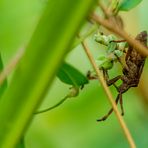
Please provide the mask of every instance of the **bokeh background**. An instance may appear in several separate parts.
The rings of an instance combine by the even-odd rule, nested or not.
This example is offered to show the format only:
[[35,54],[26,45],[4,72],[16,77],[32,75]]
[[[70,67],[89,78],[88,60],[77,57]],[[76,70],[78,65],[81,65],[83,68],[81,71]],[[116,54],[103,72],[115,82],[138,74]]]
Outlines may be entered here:
[[[85,85],[84,89],[80,91],[79,96],[75,98],[71,98],[57,108],[49,112],[34,116],[32,122],[25,135],[25,142],[26,148],[99,148],[117,148],[119,147],[124,148],[129,147],[121,128],[114,114],[114,113],[109,117],[107,121],[98,123],[96,120],[106,114],[110,106],[103,89],[97,81],[92,81],[87,85]],[[0,2],[0,52],[5,65],[6,65],[20,47],[24,47],[28,42],[34,30],[40,16],[46,4],[47,0],[17,0],[9,1],[5,0]],[[138,88],[133,88],[123,95],[125,114],[124,119],[136,143],[137,147],[142,148],[148,147],[148,119],[147,115],[148,111],[148,93],[147,88],[148,80],[147,76],[148,70],[148,62],[146,62],[142,76],[141,82]],[[147,7],[148,5],[148,0],[143,0],[137,7],[127,12],[120,13],[123,19],[126,31],[133,37],[141,31],[146,30],[148,31],[148,21],[147,17],[148,11]],[[64,84],[56,77],[53,84],[40,108],[43,109],[53,105],[63,98],[69,91],[69,85]],[[83,73],[85,74],[92,68],[81,46],[78,46],[68,54],[65,60],[67,61],[79,69]],[[88,39],[88,44],[95,58],[99,57],[105,51],[104,47],[94,42],[92,35]],[[116,65],[110,72],[111,77],[121,73],[120,65]],[[112,92],[115,98],[117,94],[115,89],[111,87]],[[85,25],[86,31],[89,27],[89,25]],[[9,77],[9,81],[11,81],[12,73]]]

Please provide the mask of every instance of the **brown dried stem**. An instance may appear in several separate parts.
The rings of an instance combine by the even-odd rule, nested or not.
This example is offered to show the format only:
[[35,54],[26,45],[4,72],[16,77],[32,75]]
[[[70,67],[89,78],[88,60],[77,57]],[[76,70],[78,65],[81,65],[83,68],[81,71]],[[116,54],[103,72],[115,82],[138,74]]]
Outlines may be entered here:
[[114,24],[116,23],[113,23],[110,21],[106,19],[103,19],[94,13],[91,15],[91,20],[92,18],[95,22],[100,24],[110,31],[118,35],[123,38],[132,46],[139,52],[143,55],[146,56],[148,56],[148,52],[147,48],[137,41],[133,39],[122,29],[117,25]]
[[136,147],[132,137],[124,121],[119,112],[114,100],[112,95],[101,73],[97,66],[93,57],[90,51],[85,42],[82,42],[82,45],[91,63],[93,67],[96,72],[99,82],[101,82],[102,85],[105,91],[108,98],[108,100],[112,106],[116,116],[120,124],[121,128],[122,128],[125,135],[128,141],[131,148],[135,148]]
[[3,70],[0,74],[0,85],[2,85],[2,84],[7,77],[12,71],[16,66],[20,60],[24,52],[24,49],[23,48],[19,49],[19,50],[16,55],[12,58],[8,64]]

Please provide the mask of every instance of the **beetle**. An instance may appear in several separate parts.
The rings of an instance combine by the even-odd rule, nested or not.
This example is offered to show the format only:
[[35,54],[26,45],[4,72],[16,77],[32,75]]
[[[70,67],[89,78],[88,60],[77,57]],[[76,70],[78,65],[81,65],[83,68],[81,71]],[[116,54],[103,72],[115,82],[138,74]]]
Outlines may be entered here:
[[[105,79],[108,86],[114,85],[118,92],[118,94],[116,99],[115,101],[117,105],[120,100],[121,111],[121,115],[124,115],[123,104],[122,98],[122,94],[129,90],[132,87],[137,87],[139,83],[140,78],[142,73],[146,58],[146,56],[141,55],[138,51],[131,46],[129,45],[125,58],[126,67],[124,67],[123,66],[122,75],[117,76],[114,78],[110,80],[109,81],[108,70],[104,69],[101,70],[103,70],[103,74]],[[137,35],[135,39],[145,46],[147,49],[147,32],[145,31],[143,31]],[[111,108],[107,114],[101,118],[96,121],[103,121],[107,119],[109,115],[113,112],[113,108]],[[119,86],[118,86],[114,83],[120,79],[121,81],[122,79],[122,84]]]

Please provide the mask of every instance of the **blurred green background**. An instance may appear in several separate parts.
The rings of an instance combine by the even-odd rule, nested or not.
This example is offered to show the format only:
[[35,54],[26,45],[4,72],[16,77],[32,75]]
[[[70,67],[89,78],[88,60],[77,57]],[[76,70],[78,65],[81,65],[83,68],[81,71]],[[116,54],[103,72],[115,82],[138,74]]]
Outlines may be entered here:
[[[96,120],[106,114],[110,107],[103,89],[100,84],[98,86],[98,81],[93,81],[86,85],[80,93],[78,97],[67,100],[64,104],[49,112],[34,116],[32,123],[25,135],[25,140],[26,148],[99,148],[97,147],[106,148],[119,148],[117,147],[125,148],[129,146],[124,136],[121,128],[114,114],[114,113],[104,122],[97,123]],[[32,34],[44,7],[47,1],[45,0],[24,0],[20,1],[16,0],[10,1],[5,0],[0,2],[0,50],[5,66],[9,61],[9,60],[16,52],[19,48],[25,46],[29,40]],[[142,148],[148,147],[148,142],[147,138],[148,134],[148,119],[147,115],[148,109],[148,94],[146,85],[148,81],[147,75],[148,69],[148,63],[146,63],[142,77],[141,83],[139,88],[133,88],[123,95],[125,114],[124,118],[136,143],[137,147]],[[130,35],[134,36],[142,30],[148,30],[147,8],[148,4],[148,0],[143,0],[141,4],[137,7],[128,12],[120,13],[124,21],[125,28]],[[70,86],[64,84],[56,77],[52,86],[40,108],[43,109],[53,105],[64,97],[68,92]],[[78,46],[67,55],[66,61],[67,61],[79,69],[82,73],[86,74],[86,72],[92,68],[81,46]],[[104,52],[103,46],[99,45],[93,41],[92,35],[88,40],[89,47],[96,58]],[[110,73],[111,77],[121,72],[117,65]],[[110,88],[116,98],[117,93],[113,87]],[[89,29],[89,24],[84,27]],[[12,79],[10,75],[9,80]]]

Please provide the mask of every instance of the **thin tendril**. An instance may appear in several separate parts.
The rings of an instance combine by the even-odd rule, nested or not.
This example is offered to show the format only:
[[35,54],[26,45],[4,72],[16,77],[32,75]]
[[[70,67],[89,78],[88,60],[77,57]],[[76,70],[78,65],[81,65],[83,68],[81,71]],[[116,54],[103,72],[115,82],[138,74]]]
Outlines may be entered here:
[[64,98],[54,105],[53,106],[46,109],[41,110],[34,113],[35,114],[37,114],[44,113],[53,109],[54,109],[59,106],[63,103],[69,98],[68,95],[64,97]]

